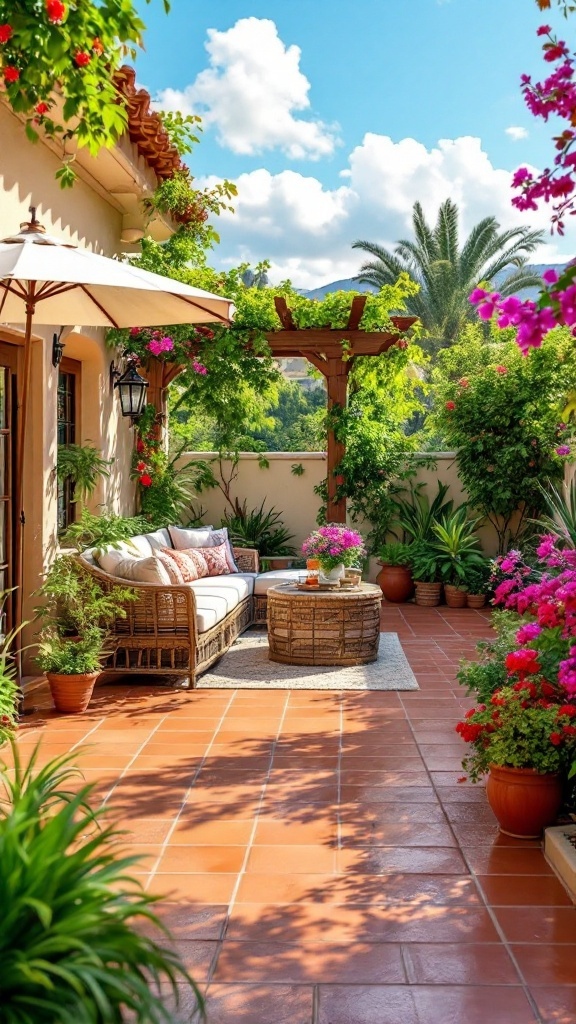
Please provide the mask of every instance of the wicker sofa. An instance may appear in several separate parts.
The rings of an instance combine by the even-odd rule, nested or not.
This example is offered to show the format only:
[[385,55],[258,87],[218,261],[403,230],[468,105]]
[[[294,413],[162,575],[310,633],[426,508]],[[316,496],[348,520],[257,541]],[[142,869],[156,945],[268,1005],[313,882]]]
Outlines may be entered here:
[[[266,623],[267,588],[298,576],[295,570],[282,570],[260,573],[258,552],[252,549],[232,548],[239,572],[201,579],[181,585],[134,582],[105,570],[98,562],[103,553],[90,549],[78,555],[81,563],[107,591],[130,586],[137,598],[124,604],[125,617],[117,617],[111,628],[111,653],[104,667],[104,676],[169,676],[188,679],[192,688],[197,676],[208,669],[230,646],[238,635],[251,625]],[[163,547],[174,547],[168,530],[133,537],[125,546],[144,559]]]

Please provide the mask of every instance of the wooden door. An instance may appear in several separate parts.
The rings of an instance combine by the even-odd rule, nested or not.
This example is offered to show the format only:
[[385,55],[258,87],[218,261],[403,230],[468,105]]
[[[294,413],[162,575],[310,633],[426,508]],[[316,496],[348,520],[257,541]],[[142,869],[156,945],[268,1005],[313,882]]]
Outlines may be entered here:
[[[15,512],[13,499],[16,433],[18,347],[0,342],[0,594],[9,590],[13,585],[14,545],[14,518]],[[0,633],[8,632],[14,621],[13,611],[14,595],[10,595],[3,604],[0,622]]]

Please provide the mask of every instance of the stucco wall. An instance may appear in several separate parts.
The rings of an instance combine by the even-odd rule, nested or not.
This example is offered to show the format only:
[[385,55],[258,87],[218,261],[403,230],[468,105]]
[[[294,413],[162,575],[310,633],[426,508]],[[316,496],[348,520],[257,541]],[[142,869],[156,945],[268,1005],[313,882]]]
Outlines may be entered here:
[[[315,524],[320,502],[314,491],[314,486],[322,481],[326,472],[326,458],[324,453],[265,453],[270,467],[266,469],[260,469],[257,455],[250,453],[241,454],[238,473],[231,492],[241,500],[246,499],[248,508],[257,508],[264,501],[266,509],[272,506],[281,511],[284,523],[294,535],[293,545],[298,549]],[[455,457],[451,452],[433,456],[437,468],[419,468],[414,483],[422,482],[427,485],[427,493],[432,497],[436,494],[437,479],[449,485],[449,495],[458,506],[466,497],[458,477]],[[226,504],[221,491],[214,489],[199,495],[198,504],[204,512],[204,521],[218,525]],[[488,525],[478,532],[486,555],[496,554],[497,542],[494,531]],[[187,453],[181,461],[213,458],[215,453]],[[294,475],[291,468],[300,464],[305,472],[301,475]],[[377,573],[377,565],[373,561],[370,572],[372,577]]]
[[[36,205],[38,218],[47,231],[83,247],[110,256],[124,248],[120,242],[122,214],[114,205],[114,199],[96,179],[78,180],[73,189],[61,190],[54,176],[60,164],[59,157],[42,143],[34,145],[27,140],[21,123],[4,104],[0,101],[0,238],[17,233],[20,223],[29,219],[29,206]],[[58,548],[55,462],[56,458],[57,395],[58,373],[51,361],[53,334],[63,326],[59,324],[34,327],[32,371],[28,416],[24,489],[24,506],[26,513],[24,570],[25,618],[31,617],[35,600],[30,596],[38,587]],[[134,506],[134,486],[130,478],[132,435],[129,423],[121,417],[117,397],[110,392],[109,367],[113,354],[105,347],[103,330],[84,325],[66,325],[62,335],[65,356],[82,363],[78,443],[89,442],[101,449],[104,457],[114,459],[109,478],[101,481],[90,503],[94,510],[101,503],[120,513],[132,514]],[[22,346],[23,324],[0,325],[0,339],[7,343]],[[30,643],[31,637],[29,629],[23,638]]]

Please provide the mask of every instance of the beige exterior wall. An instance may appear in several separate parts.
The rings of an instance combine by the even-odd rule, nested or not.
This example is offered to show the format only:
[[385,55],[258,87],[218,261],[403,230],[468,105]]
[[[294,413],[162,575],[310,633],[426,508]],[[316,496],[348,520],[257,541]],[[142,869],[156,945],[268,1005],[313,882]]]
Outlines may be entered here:
[[[257,508],[264,501],[266,509],[273,506],[282,513],[284,523],[294,535],[293,545],[298,549],[306,537],[315,526],[320,503],[313,487],[322,482],[326,472],[326,457],[324,453],[264,453],[270,468],[260,469],[257,454],[243,453],[240,458],[238,475],[231,491],[241,501],[246,499],[248,508]],[[467,500],[458,476],[454,453],[442,453],[433,456],[437,468],[419,468],[414,483],[424,482],[431,497],[435,494],[438,480],[449,485],[449,495],[457,505]],[[219,489],[204,492],[199,496],[197,507],[204,511],[203,521],[218,525],[227,503]],[[493,556],[497,549],[497,540],[494,530],[488,525],[478,531],[486,555]],[[214,458],[216,453],[188,453],[182,457],[182,463],[192,460]],[[376,561],[371,559],[370,578],[374,578],[379,569]],[[301,465],[305,472],[301,475],[293,475],[292,470],[293,465]]]
[[[129,142],[114,158],[114,151],[105,153],[103,168],[94,160],[91,174],[85,158],[81,177],[72,189],[61,190],[54,176],[60,164],[59,156],[41,142],[35,145],[26,140],[21,122],[0,101],[0,239],[18,231],[20,223],[29,219],[29,206],[37,205],[37,217],[49,232],[109,257],[128,247],[120,242],[124,210],[113,189],[132,188],[134,202],[147,169]],[[37,589],[58,548],[57,525],[56,443],[58,370],[51,363],[52,338],[62,325],[35,327],[26,450],[24,507],[26,511],[24,576],[25,618],[30,618],[35,601],[29,596]],[[109,479],[102,479],[90,504],[95,509],[100,503],[122,514],[133,514],[135,489],[129,475],[133,435],[128,421],[122,419],[117,398],[110,392],[109,369],[114,353],[105,347],[103,330],[79,325],[63,330],[64,355],[81,363],[81,391],[77,441],[93,443],[106,458],[114,458]],[[18,346],[22,344],[23,325],[0,325],[0,341]],[[126,171],[131,153],[135,163],[131,178]],[[26,631],[25,642],[31,642],[31,630]]]

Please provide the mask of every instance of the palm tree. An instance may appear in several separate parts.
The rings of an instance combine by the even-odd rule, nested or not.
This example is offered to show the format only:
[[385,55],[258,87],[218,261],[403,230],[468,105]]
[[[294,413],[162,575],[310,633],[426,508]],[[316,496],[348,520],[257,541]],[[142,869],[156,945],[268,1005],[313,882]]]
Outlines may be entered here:
[[405,301],[408,312],[419,317],[427,333],[437,346],[451,344],[457,337],[464,323],[477,315],[467,296],[482,281],[491,282],[509,268],[515,268],[497,288],[503,296],[513,294],[525,288],[541,284],[540,278],[526,266],[529,256],[544,239],[543,232],[521,227],[500,231],[500,226],[494,217],[486,217],[475,226],[460,249],[458,226],[459,213],[457,204],[448,198],[440,207],[435,228],[427,223],[420,202],[415,202],[413,210],[414,241],[400,240],[392,253],[375,243],[357,239],[352,246],[375,258],[362,265],[356,280],[373,285],[378,289],[397,280],[400,273],[407,272],[420,286],[420,292]]

